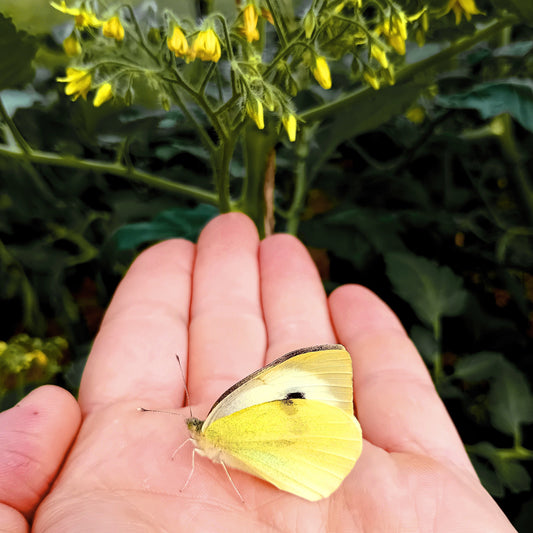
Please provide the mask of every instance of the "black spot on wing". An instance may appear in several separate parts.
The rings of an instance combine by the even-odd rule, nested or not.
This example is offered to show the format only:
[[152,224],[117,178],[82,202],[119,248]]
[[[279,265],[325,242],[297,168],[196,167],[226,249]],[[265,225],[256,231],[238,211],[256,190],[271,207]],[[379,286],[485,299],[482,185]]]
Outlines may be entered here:
[[299,399],[305,399],[305,394],[302,392],[289,392],[285,397],[284,399],[286,400]]

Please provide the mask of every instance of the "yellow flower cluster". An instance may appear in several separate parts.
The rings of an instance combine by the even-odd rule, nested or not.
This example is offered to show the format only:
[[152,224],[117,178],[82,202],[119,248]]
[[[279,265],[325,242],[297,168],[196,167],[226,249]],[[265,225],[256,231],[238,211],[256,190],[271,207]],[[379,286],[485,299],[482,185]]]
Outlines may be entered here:
[[[63,13],[74,17],[76,27],[82,29],[88,27],[102,27],[103,34],[108,37],[112,37],[118,41],[123,41],[125,32],[118,16],[115,15],[108,20],[100,20],[91,10],[80,8],[69,8],[64,0],[59,4],[55,2],[51,2],[51,6]],[[72,35],[71,40],[65,43],[66,39],[63,44],[65,50],[68,55],[76,55],[82,51],[80,46],[80,52],[74,53],[76,46],[72,41]]]
[[103,25],[104,21],[99,20],[94,13],[90,11],[85,9],[75,8],[68,8],[66,4],[65,0],[62,0],[60,4],[52,1],[50,5],[59,11],[66,14],[73,16],[75,19],[75,24],[78,28],[91,27],[99,27]]
[[[72,97],[73,102],[81,96],[85,101],[88,93],[92,86],[92,77],[89,71],[72,67],[68,67],[66,70],[66,76],[58,78],[56,80],[67,84],[65,88],[65,94]],[[99,107],[105,102],[113,97],[113,89],[111,83],[105,82],[98,87],[93,103],[94,107]]]
[[485,14],[478,9],[475,3],[475,0],[449,0],[445,10],[444,14],[446,14],[453,10],[455,15],[457,26],[461,21],[462,15],[464,14],[467,20],[470,20],[472,15],[481,14]]
[[167,39],[167,45],[170,51],[174,53],[176,57],[183,57],[187,56],[189,49],[188,43],[186,38],[182,30],[178,25],[174,24],[170,35]]
[[174,53],[176,57],[184,57],[188,62],[198,58],[204,61],[209,61],[218,62],[221,56],[221,47],[219,39],[215,31],[211,28],[199,31],[190,47],[183,31],[177,24],[173,24],[170,34],[167,38],[167,46],[170,51]]
[[260,39],[259,33],[257,29],[258,15],[257,9],[253,3],[248,3],[243,11],[243,27],[241,31],[245,36],[248,42],[252,42]]
[[221,56],[221,46],[217,35],[212,28],[207,28],[207,29],[199,32],[192,45],[189,56],[192,59],[198,58],[204,61],[209,61],[218,62]]
[[121,41],[124,39],[125,33],[124,29],[122,25],[118,16],[114,16],[103,24],[102,31],[104,36],[113,38],[117,41]]

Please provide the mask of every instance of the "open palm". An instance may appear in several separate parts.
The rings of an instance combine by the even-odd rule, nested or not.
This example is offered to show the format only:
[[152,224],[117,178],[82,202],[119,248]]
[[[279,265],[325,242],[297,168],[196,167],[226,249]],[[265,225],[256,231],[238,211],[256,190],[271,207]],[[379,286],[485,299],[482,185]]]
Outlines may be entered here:
[[[339,288],[327,300],[314,265],[303,246],[291,236],[277,235],[260,242],[253,224],[241,214],[220,215],[204,229],[197,245],[177,239],[154,246],[136,259],[114,296],[96,340],[83,376],[79,400],[83,422],[62,468],[58,469],[79,425],[79,413],[72,399],[53,387],[41,388],[0,418],[0,430],[8,428],[1,453],[6,457],[6,447],[18,446],[11,456],[30,457],[25,469],[18,464],[0,476],[4,506],[0,510],[0,527],[10,525],[13,531],[24,531],[34,512],[34,531],[89,532],[186,531],[397,532],[515,531],[501,511],[481,486],[424,365],[394,314],[373,294],[358,285]],[[174,354],[180,354],[186,372],[194,416],[204,418],[214,400],[233,383],[282,354],[298,347],[339,342],[353,355],[355,404],[365,439],[362,456],[339,490],[327,499],[312,503],[281,491],[263,481],[232,469],[231,476],[245,501],[240,500],[220,466],[198,457],[189,486],[181,491],[191,469],[191,443],[175,451],[187,438],[184,386]],[[175,410],[177,416],[137,411],[141,408]],[[26,422],[34,416],[38,437],[33,437]],[[58,475],[50,490],[46,484]],[[13,430],[24,425],[25,433]]]

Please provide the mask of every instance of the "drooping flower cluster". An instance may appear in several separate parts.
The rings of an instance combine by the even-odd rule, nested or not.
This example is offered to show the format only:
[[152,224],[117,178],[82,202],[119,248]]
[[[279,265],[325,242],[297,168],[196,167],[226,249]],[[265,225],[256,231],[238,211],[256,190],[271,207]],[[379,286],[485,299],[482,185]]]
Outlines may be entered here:
[[[63,42],[64,51],[75,62],[59,80],[66,83],[65,92],[75,100],[80,97],[86,99],[89,91],[95,90],[93,105],[97,107],[117,96],[131,102],[135,91],[134,81],[140,78],[158,91],[162,106],[167,108],[174,95],[168,85],[174,83],[191,94],[197,89],[202,92],[201,101],[207,102],[203,95],[213,73],[217,71],[220,99],[224,94],[220,87],[220,80],[226,80],[231,90],[230,99],[213,104],[213,109],[221,109],[229,113],[228,121],[235,123],[250,118],[260,130],[270,123],[273,116],[278,126],[284,128],[290,141],[297,138],[298,120],[292,98],[314,79],[322,89],[329,90],[335,85],[329,65],[348,56],[352,56],[352,74],[376,91],[384,84],[394,84],[395,66],[406,53],[406,42],[411,38],[420,45],[424,42],[429,22],[429,9],[420,2],[418,12],[406,13],[399,3],[388,0],[378,4],[372,0],[329,0],[325,2],[312,2],[307,12],[288,23],[283,21],[284,11],[269,12],[269,8],[278,9],[273,3],[262,0],[244,0],[238,4],[234,19],[231,23],[222,14],[212,13],[198,21],[181,18],[167,10],[163,22],[156,26],[144,28],[134,20],[135,13],[123,6],[114,12],[94,0],[91,4],[86,0],[73,0],[68,6],[65,0],[51,2],[54,8],[74,18],[74,30]],[[453,11],[458,24],[463,15],[469,20],[473,15],[480,14],[474,0],[449,0],[441,16]],[[198,81],[200,68],[192,69],[187,65],[196,60],[208,63],[204,81]],[[226,106],[228,100],[236,102],[234,106]],[[225,66],[219,69],[218,64],[222,59]],[[95,13],[89,5],[97,7]]]

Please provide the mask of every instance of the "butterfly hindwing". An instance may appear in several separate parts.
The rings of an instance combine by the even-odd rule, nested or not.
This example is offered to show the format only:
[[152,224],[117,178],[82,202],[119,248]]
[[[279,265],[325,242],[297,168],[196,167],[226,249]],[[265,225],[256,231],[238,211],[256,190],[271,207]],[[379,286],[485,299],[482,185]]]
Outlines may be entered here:
[[293,399],[313,399],[336,407],[353,416],[352,362],[348,352],[340,345],[321,345],[292,352],[283,356],[261,369],[251,374],[226,391],[214,404],[205,421],[206,426],[219,419],[251,406],[274,400]]
[[361,428],[355,418],[341,409],[321,401],[295,398],[291,400],[277,400],[251,406],[215,421],[203,429],[198,444],[210,455],[208,449],[217,450],[217,456],[211,458],[259,477],[286,491],[312,501],[327,497],[336,490],[353,467],[361,452],[362,446]]

